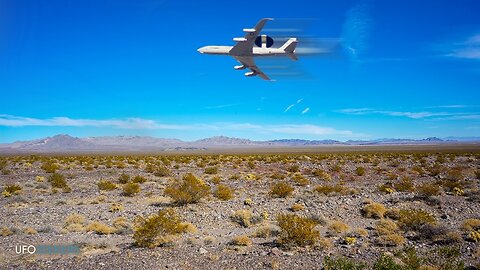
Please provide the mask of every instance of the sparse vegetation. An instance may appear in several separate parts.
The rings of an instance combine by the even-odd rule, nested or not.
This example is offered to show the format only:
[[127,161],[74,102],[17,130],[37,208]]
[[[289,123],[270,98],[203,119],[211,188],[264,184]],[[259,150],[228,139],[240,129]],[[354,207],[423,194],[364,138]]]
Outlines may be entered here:
[[137,246],[153,248],[157,246],[161,246],[174,241],[176,235],[181,234],[184,230],[184,226],[182,226],[181,219],[171,207],[160,211],[156,214],[148,217],[137,217],[135,221],[133,238]]
[[52,188],[57,188],[61,189],[65,192],[71,192],[71,188],[70,187],[66,181],[64,175],[58,173],[54,173],[48,177],[48,182],[51,184]]
[[274,184],[273,184],[271,188],[270,193],[273,197],[284,198],[288,197],[289,196],[293,193],[294,189],[289,183],[285,182],[278,182]]
[[99,190],[104,190],[108,191],[113,190],[117,188],[117,185],[107,180],[100,180],[97,184]]
[[226,201],[232,199],[234,196],[234,192],[232,188],[228,186],[222,184],[218,184],[220,185],[217,185],[216,189],[214,192],[215,197],[216,197],[221,200]]
[[405,210],[400,210],[400,216],[399,223],[402,228],[408,230],[418,230],[420,229],[422,225],[429,224],[433,224],[437,223],[435,217],[431,214],[423,210],[419,209],[407,209]]
[[380,219],[378,218],[383,218],[387,210],[385,206],[379,203],[378,203],[371,201],[372,202],[368,202],[362,209],[362,213],[365,217],[370,218],[375,218]]
[[197,203],[201,199],[205,197],[210,194],[210,188],[204,181],[189,173],[185,175],[181,181],[171,183],[165,190],[165,194],[172,198],[174,203],[182,205],[182,204]]
[[129,182],[123,185],[123,193],[121,193],[125,196],[129,196],[130,197],[134,196],[141,191],[141,188],[139,184],[137,183]]
[[279,243],[284,246],[290,247],[291,246],[301,246],[314,245],[320,237],[319,232],[315,229],[316,223],[314,220],[293,214],[278,214],[277,219],[278,225],[281,229],[279,237]]

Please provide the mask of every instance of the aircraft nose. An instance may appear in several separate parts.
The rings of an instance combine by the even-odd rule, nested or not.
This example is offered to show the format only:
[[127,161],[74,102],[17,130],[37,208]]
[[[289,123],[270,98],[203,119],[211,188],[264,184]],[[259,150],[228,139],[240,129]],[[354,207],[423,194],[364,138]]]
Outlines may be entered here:
[[204,47],[202,47],[197,50],[197,51],[203,54],[204,52]]

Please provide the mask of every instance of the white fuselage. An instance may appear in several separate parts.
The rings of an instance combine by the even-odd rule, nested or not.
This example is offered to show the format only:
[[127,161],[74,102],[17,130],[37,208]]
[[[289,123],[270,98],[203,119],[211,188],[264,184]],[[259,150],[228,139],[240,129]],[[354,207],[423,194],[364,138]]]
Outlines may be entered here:
[[206,46],[198,49],[198,52],[205,54],[229,55],[236,56],[266,56],[285,55],[286,53],[283,49],[277,48],[267,48],[253,47],[252,50],[252,54],[245,54],[239,55],[231,54],[230,52],[233,47],[234,46]]

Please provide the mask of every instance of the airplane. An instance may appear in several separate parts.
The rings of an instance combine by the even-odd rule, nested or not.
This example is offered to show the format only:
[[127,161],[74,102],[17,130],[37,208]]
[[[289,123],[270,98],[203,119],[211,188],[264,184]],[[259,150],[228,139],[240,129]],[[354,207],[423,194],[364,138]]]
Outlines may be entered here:
[[296,38],[289,38],[280,48],[272,48],[273,43],[273,39],[266,35],[259,35],[265,24],[269,21],[274,20],[271,18],[263,18],[258,22],[254,28],[247,28],[242,30],[246,33],[244,37],[234,38],[233,40],[238,43],[234,46],[207,46],[199,48],[197,51],[203,54],[224,55],[229,55],[236,59],[241,65],[234,66],[235,70],[242,70],[247,68],[251,71],[245,73],[245,77],[258,76],[265,80],[272,81],[254,62],[254,57],[261,56],[272,56],[285,55],[289,57],[294,61],[299,60],[295,54],[295,50],[298,42]]

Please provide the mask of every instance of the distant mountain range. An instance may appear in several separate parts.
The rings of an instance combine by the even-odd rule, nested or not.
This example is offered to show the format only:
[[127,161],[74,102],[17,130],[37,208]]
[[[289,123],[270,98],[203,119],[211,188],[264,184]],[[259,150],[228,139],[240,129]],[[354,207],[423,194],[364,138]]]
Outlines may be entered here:
[[56,136],[28,141],[19,141],[12,143],[0,144],[0,153],[32,152],[37,153],[74,152],[120,152],[124,151],[128,152],[147,151],[151,152],[162,151],[178,151],[237,148],[296,147],[321,146],[333,146],[386,145],[424,145],[447,144],[463,143],[467,142],[476,143],[480,143],[480,137],[464,138],[449,137],[442,139],[434,137],[419,140],[407,139],[390,139],[390,138],[367,141],[358,140],[351,140],[344,142],[333,140],[313,140],[291,139],[259,141],[221,136],[212,137],[189,142],[176,139],[167,139],[144,136],[120,136],[92,137],[80,138],[67,135],[56,135]]

